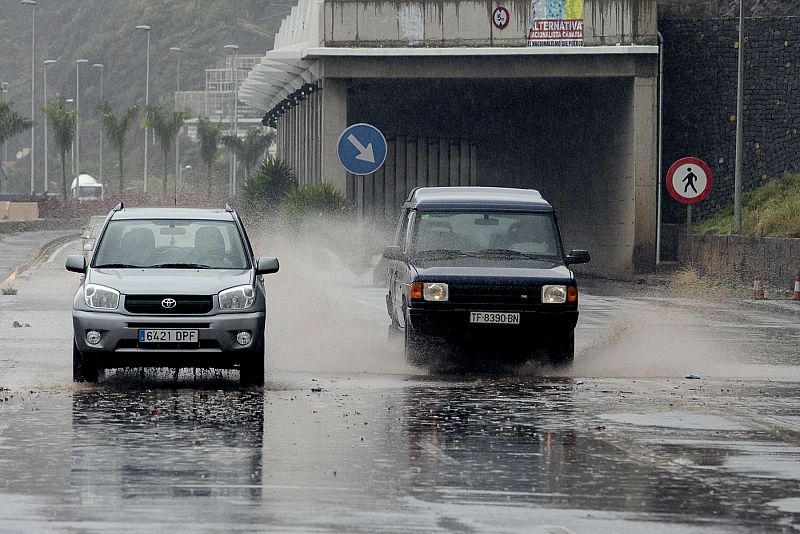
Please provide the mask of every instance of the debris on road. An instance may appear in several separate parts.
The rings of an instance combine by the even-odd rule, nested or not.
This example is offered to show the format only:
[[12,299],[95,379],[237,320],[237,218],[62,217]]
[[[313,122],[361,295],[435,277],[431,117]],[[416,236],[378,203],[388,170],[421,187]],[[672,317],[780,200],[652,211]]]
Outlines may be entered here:
[[687,379],[698,380],[702,378],[698,375],[694,374],[689,374],[685,377]]

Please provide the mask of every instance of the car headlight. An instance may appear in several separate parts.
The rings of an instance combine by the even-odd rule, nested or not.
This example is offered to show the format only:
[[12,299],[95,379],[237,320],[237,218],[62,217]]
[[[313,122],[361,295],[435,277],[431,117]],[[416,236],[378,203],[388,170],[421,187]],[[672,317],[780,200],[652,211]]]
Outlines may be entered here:
[[542,303],[547,304],[561,304],[566,302],[567,296],[567,287],[563,285],[546,285],[542,287]]
[[449,297],[448,286],[446,283],[423,283],[423,298],[427,301],[434,301],[443,302],[448,301]]
[[227,310],[237,310],[246,309],[252,306],[255,301],[255,291],[252,285],[244,285],[231,288],[220,292],[218,296],[220,309]]
[[113,289],[105,286],[94,284],[87,284],[84,289],[84,299],[87,306],[98,309],[117,309],[120,298],[120,293]]

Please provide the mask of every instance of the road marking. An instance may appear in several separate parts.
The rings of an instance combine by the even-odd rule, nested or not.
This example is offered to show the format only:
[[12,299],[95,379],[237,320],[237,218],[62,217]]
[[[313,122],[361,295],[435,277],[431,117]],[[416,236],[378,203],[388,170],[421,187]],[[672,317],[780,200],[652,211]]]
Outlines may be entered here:
[[66,243],[61,246],[55,251],[50,255],[46,261],[46,263],[54,263],[56,257],[65,249],[71,245],[75,243],[79,243],[79,240],[74,240]]

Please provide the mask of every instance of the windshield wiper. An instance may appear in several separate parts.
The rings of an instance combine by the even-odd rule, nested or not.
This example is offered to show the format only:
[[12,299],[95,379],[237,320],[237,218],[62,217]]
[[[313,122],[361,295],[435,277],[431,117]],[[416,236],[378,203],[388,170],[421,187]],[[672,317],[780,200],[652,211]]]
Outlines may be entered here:
[[478,254],[485,255],[495,256],[516,257],[543,261],[547,261],[555,263],[557,262],[557,258],[551,255],[535,254],[524,253],[522,252],[510,249],[485,249],[478,251]]
[[164,263],[162,264],[150,265],[146,268],[173,268],[180,269],[184,268],[191,269],[205,269],[214,268],[208,265],[192,263]]
[[112,264],[95,265],[95,268],[99,268],[97,269],[104,268],[141,268],[142,266],[126,264],[122,263],[110,263]]
[[472,254],[460,250],[448,249],[429,249],[429,250],[416,251],[415,256],[436,256],[459,257],[467,257],[472,256]]

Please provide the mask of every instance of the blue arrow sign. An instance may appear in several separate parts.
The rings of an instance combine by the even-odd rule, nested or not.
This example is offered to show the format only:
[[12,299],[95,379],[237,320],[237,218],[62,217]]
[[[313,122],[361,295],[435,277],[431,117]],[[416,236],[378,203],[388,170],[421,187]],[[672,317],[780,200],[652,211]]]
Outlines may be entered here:
[[376,172],[385,162],[387,151],[387,144],[384,136],[378,129],[368,124],[360,123],[349,126],[340,135],[337,147],[337,155],[342,166],[349,172],[356,175],[366,175]]

